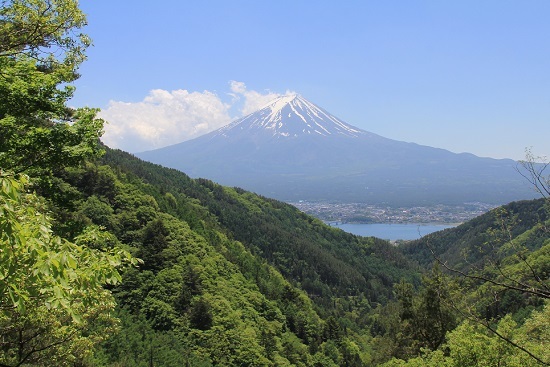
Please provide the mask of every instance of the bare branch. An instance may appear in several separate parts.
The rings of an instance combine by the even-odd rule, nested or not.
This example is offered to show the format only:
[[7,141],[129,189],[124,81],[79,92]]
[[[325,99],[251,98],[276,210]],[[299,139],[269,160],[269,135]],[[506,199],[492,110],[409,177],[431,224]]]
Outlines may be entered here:
[[484,276],[469,274],[457,269],[452,268],[445,263],[436,255],[431,247],[429,247],[432,254],[438,263],[444,267],[447,270],[454,273],[466,278],[478,280],[490,283],[497,286],[509,289],[527,293],[543,298],[548,299],[550,298],[550,292],[543,290],[538,289],[529,285],[522,284],[520,283],[521,286],[517,286],[512,284],[503,283],[495,280],[488,277]]
[[483,326],[489,331],[502,340],[527,354],[532,358],[543,365],[548,366],[550,365],[549,363],[544,361],[533,353],[524,347],[518,344],[509,338],[503,335],[496,330],[490,323],[475,316],[476,315],[472,312],[465,313],[455,305],[447,303],[446,301],[442,299],[448,306],[454,309],[466,319],[473,321]]
[[[530,183],[533,187],[543,198],[550,198],[550,175],[546,176],[544,174],[546,169],[550,166],[550,162],[546,157],[534,156],[530,149],[526,149],[526,159],[519,162],[519,166],[516,166],[516,171]],[[524,169],[520,169],[521,166]]]

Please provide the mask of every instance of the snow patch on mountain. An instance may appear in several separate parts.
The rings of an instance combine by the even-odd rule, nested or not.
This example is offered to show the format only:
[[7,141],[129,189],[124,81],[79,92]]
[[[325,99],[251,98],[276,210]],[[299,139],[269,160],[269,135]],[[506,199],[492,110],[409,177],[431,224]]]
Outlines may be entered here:
[[240,131],[269,132],[270,136],[285,138],[314,134],[322,136],[341,135],[351,137],[366,136],[367,132],[349,125],[310,102],[298,94],[293,93],[278,97],[257,111],[233,122],[217,131],[216,135],[228,136]]

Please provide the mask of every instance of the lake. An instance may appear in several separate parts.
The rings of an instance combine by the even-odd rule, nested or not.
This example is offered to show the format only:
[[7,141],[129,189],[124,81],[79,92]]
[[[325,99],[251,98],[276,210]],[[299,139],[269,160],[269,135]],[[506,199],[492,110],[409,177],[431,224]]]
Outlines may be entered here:
[[410,240],[417,239],[430,233],[449,228],[455,227],[456,225],[414,223],[398,224],[374,223],[370,224],[352,223],[337,224],[331,223],[331,226],[336,227],[353,234],[364,236],[372,236],[389,240]]

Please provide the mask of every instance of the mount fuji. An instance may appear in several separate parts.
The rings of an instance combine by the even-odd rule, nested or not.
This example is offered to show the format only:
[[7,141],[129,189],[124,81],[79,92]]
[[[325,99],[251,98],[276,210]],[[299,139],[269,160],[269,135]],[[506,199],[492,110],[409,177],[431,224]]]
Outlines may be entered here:
[[506,159],[481,158],[467,153],[456,154],[446,150],[389,139],[347,124],[299,95],[293,94],[279,97],[264,107],[217,130],[189,141],[136,155],[142,159],[180,170],[193,177],[207,178],[225,185],[241,187],[269,197],[287,201],[297,200],[355,202],[401,206],[441,204],[457,204],[476,201],[495,204],[501,204],[514,200],[532,198],[534,194],[516,171],[517,162]]

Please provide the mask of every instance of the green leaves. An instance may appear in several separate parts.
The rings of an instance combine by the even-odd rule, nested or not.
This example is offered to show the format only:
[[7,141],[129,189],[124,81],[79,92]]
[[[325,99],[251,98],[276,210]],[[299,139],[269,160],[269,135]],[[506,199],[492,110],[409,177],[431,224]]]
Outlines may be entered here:
[[0,227],[1,231],[0,244],[0,309],[16,309],[20,312],[24,311],[26,303],[32,298],[40,298],[50,307],[60,307],[68,309],[76,302],[88,305],[94,302],[96,294],[101,291],[103,284],[116,284],[121,281],[121,275],[117,269],[126,264],[133,264],[137,262],[128,253],[115,248],[108,251],[99,251],[64,240],[52,234],[48,217],[41,213],[42,205],[39,199],[33,194],[22,193],[27,178],[17,179],[12,176],[1,175],[0,180]]
[[[86,24],[86,17],[78,7],[78,2],[73,0],[2,0],[0,10],[0,56],[16,58],[22,55],[26,55],[38,61],[44,70],[50,70],[65,66],[73,66],[83,62],[85,49],[91,44],[90,39],[85,35],[79,34],[78,30]],[[67,77],[73,74],[68,72]]]
[[0,167],[19,173],[23,172],[32,173],[42,173],[60,169],[64,167],[77,165],[87,158],[98,156],[103,152],[99,144],[99,138],[102,134],[103,120],[94,118],[98,110],[85,108],[72,111],[70,116],[65,116],[63,121],[58,119],[54,124],[48,120],[23,118],[7,115],[3,118],[0,110],[0,133],[7,138],[0,141]]
[[[128,253],[120,250],[104,236],[92,234],[92,229],[73,242],[55,235],[43,201],[36,194],[26,193],[29,181],[26,175],[34,177],[33,184],[41,183],[42,189],[48,186],[59,195],[61,190],[52,183],[54,172],[59,172],[65,167],[78,165],[88,158],[98,157],[102,152],[99,139],[102,133],[103,121],[95,117],[98,110],[87,108],[74,110],[65,106],[75,89],[69,84],[78,78],[77,68],[85,58],[84,52],[90,44],[89,38],[78,31],[86,24],[85,16],[79,8],[77,0],[0,0],[0,336],[0,366],[37,365],[81,365],[82,361],[74,360],[89,354],[93,345],[104,338],[106,333],[113,330],[114,321],[109,314],[114,308],[113,296],[102,288],[107,284],[114,285],[121,281],[120,268],[137,262]],[[89,246],[94,237],[103,241],[94,246]],[[104,323],[103,328],[94,328],[95,323]]]
[[[128,252],[114,248],[104,251],[98,250],[62,239],[52,233],[50,219],[45,215],[42,201],[35,195],[24,191],[28,180],[26,176],[16,177],[2,173],[0,177],[0,331],[3,335],[2,350],[7,353],[0,355],[0,365],[18,365],[34,358],[44,358],[44,354],[54,353],[57,345],[63,345],[68,350],[87,339],[82,334],[90,335],[90,317],[113,321],[108,314],[115,308],[111,294],[103,289],[104,284],[118,284],[121,280],[120,267],[138,263]],[[54,359],[52,364],[61,365],[70,360],[64,357],[60,360]],[[87,233],[89,239],[93,231],[98,229],[94,228]],[[25,351],[17,354],[14,350]],[[65,352],[56,357],[66,356]]]
[[35,171],[47,172],[78,163],[87,157],[97,156],[100,152],[98,140],[102,132],[103,121],[95,118],[97,110],[87,108],[74,110],[67,107],[66,103],[75,89],[69,84],[78,78],[77,69],[85,57],[84,52],[91,42],[87,37],[78,33],[78,29],[85,25],[85,16],[78,8],[77,0],[2,0],[0,11],[0,132],[0,167],[19,173]]

